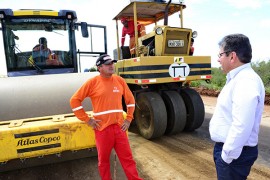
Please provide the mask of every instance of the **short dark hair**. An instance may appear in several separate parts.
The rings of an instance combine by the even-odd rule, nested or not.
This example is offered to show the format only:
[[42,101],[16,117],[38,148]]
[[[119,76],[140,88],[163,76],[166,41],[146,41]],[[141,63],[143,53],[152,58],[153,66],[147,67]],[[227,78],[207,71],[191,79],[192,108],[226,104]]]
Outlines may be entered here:
[[41,37],[40,39],[39,37],[39,44],[42,44],[47,43],[47,39],[45,37]]
[[248,37],[242,34],[232,34],[225,36],[218,44],[220,48],[223,48],[223,51],[228,53],[226,53],[227,57],[230,52],[235,52],[239,59],[242,63],[250,63],[252,58],[252,48]]

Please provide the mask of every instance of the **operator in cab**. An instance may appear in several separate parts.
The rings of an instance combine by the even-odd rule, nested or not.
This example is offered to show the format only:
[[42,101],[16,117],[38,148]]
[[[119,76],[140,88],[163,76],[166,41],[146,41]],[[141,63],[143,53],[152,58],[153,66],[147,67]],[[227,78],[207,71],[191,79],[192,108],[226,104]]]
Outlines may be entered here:
[[45,37],[41,37],[40,39],[39,37],[39,44],[38,44],[33,48],[32,55],[34,62],[38,65],[54,65],[56,66],[63,65],[63,62],[57,58],[59,57],[49,49],[47,45],[47,39]]
[[[123,17],[122,19],[121,17],[121,22],[123,25],[122,32],[121,45],[121,49],[124,45],[125,41],[125,36],[128,35],[129,35],[130,39],[129,45],[131,57],[134,57],[135,55],[135,32],[134,21],[132,20],[128,20],[127,18]],[[141,25],[138,21],[137,25],[138,29],[138,37],[140,37],[146,34],[144,25]]]
[[194,52],[194,45],[193,47],[194,43],[194,38],[191,38],[190,47],[189,55],[192,56]]

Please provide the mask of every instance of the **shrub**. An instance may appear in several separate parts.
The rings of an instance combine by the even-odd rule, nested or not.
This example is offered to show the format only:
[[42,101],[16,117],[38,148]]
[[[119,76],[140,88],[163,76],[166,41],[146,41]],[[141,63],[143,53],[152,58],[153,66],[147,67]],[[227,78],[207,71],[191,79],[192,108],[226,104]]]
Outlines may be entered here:
[[97,70],[97,68],[95,67],[91,67],[89,71],[90,72],[96,72]]
[[[220,68],[211,68],[212,76],[210,83],[206,83],[208,82],[202,80],[198,81],[193,81],[191,84],[191,86],[196,87],[202,87],[210,89],[219,90],[221,90],[224,85],[225,85],[226,81],[226,74],[223,73]],[[263,61],[261,62],[253,63],[251,64],[253,69],[256,71],[261,78],[263,82],[265,87],[266,93],[270,93],[270,61]]]

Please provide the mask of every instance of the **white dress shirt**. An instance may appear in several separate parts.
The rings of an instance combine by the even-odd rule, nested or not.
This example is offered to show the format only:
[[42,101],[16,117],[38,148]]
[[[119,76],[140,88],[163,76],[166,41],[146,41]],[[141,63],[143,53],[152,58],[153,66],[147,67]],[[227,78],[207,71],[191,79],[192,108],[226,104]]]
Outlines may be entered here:
[[265,89],[261,79],[251,67],[250,62],[230,71],[226,76],[227,80],[226,84],[223,88],[218,97],[216,107],[209,126],[210,135],[212,140],[216,142],[224,142],[221,158],[227,163],[231,163],[233,159],[237,159],[241,154],[243,146],[256,146],[258,143],[259,128],[264,107]]

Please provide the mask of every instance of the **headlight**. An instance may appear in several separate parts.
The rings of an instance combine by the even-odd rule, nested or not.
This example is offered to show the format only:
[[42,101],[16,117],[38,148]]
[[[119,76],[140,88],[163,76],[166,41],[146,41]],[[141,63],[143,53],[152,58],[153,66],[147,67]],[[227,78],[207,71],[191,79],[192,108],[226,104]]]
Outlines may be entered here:
[[161,35],[163,32],[162,28],[161,27],[157,27],[159,28],[156,28],[155,32],[157,35]]
[[197,31],[193,31],[192,33],[192,37],[195,38],[196,38],[198,34],[197,35]]

